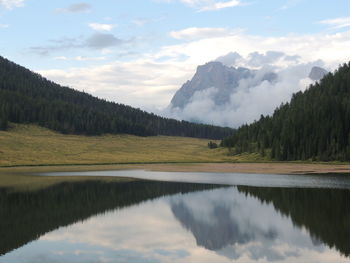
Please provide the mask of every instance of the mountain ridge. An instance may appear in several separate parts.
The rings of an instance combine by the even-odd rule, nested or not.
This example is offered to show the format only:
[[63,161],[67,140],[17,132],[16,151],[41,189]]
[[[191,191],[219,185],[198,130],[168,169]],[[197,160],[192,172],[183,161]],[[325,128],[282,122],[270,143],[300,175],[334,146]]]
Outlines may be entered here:
[[[214,101],[217,106],[223,105],[229,102],[231,96],[239,86],[239,81],[250,78],[257,78],[255,84],[261,83],[265,81],[272,83],[278,80],[278,74],[271,70],[261,74],[258,70],[241,67],[226,66],[226,65],[219,61],[212,61],[198,67],[192,79],[185,82],[173,97],[170,104],[170,108],[177,108],[184,109],[191,101],[196,92],[201,92],[213,88],[217,88],[217,93],[215,94]],[[308,77],[314,81],[318,81],[329,72],[320,67],[314,66],[311,70]],[[257,76],[258,73],[262,75]]]
[[208,125],[198,124],[161,117],[129,106],[108,101],[94,97],[92,95],[59,85],[46,79],[40,75],[10,61],[0,56],[0,129],[7,129],[7,122],[22,123],[36,123],[44,127],[64,133],[71,134],[97,135],[106,133],[117,134],[123,133],[142,136],[161,135],[220,139],[232,133],[233,129]]

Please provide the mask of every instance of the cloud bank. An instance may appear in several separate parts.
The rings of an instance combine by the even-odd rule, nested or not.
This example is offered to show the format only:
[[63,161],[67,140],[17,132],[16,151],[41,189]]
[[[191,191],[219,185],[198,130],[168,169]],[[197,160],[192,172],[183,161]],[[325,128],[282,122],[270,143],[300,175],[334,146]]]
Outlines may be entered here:
[[[299,56],[289,56],[282,52],[270,51],[264,54],[257,52],[250,53],[246,58],[237,53],[230,53],[226,56],[222,56],[217,60],[228,66],[253,68],[257,71],[252,77],[246,78],[239,81],[238,87],[233,90],[227,103],[219,105],[215,104],[215,98],[220,91],[216,86],[203,90],[195,92],[189,103],[183,109],[179,108],[168,107],[163,114],[173,118],[236,128],[245,123],[250,123],[259,118],[261,114],[266,115],[272,114],[275,109],[283,102],[289,101],[293,93],[303,90],[312,82],[308,77],[313,66],[324,66],[323,61],[316,61],[308,63],[298,63]],[[277,79],[273,81],[264,80],[265,75],[272,72],[277,74]]]
[[[303,89],[309,84],[305,78],[313,65],[325,66],[327,70],[331,71],[337,68],[340,64],[350,60],[350,31],[331,33],[296,35],[291,35],[280,37],[268,37],[248,34],[244,32],[233,34],[219,34],[215,36],[203,34],[198,34],[198,30],[193,31],[184,29],[175,32],[186,32],[192,40],[170,45],[165,45],[156,51],[135,56],[125,61],[124,56],[134,51],[133,46],[124,40],[124,45],[114,47],[114,60],[110,60],[103,65],[92,65],[63,69],[40,70],[38,72],[56,82],[89,92],[99,97],[127,104],[160,114],[169,104],[174,94],[187,80],[191,79],[197,67],[210,61],[218,60],[229,66],[244,66],[250,68],[259,69],[267,63],[266,69],[272,69],[280,72],[278,85],[271,87],[267,83],[263,83],[248,95],[261,100],[261,104],[256,104],[254,99],[248,99],[243,83],[235,98],[242,97],[240,110],[234,109],[223,109],[218,111],[210,112],[210,107],[203,112],[209,116],[206,122],[236,126],[240,123],[251,121],[263,114],[270,112],[283,101],[288,101],[293,92]],[[55,57],[60,57],[65,46],[80,44],[68,39],[64,41],[54,42],[52,46],[44,47],[36,51],[52,52],[50,48],[55,48]],[[98,49],[90,46],[87,50],[98,52],[93,55],[97,57],[106,56]],[[211,94],[197,94],[209,100],[215,92],[215,88]],[[107,43],[117,44],[113,39]],[[243,106],[243,98],[246,103],[246,110]],[[86,38],[84,44],[85,49],[88,43]],[[226,29],[231,32],[236,29]],[[104,41],[102,46],[106,46]],[[223,118],[222,114],[227,117]]]

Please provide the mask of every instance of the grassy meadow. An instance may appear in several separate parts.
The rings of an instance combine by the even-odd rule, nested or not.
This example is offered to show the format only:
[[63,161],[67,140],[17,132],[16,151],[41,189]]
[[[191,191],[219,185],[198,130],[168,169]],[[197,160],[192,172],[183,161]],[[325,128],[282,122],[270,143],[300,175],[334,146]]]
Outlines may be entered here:
[[[49,186],[55,184],[69,181],[96,180],[96,178],[68,177],[44,177],[35,175],[42,172],[67,171],[100,170],[135,169],[140,164],[146,163],[150,164],[163,163],[181,164],[188,163],[215,163],[243,161],[264,161],[257,155],[229,156],[226,148],[210,149],[206,146],[210,140],[192,138],[160,136],[150,137],[142,137],[126,135],[81,136],[75,135],[65,135],[34,125],[11,124],[11,129],[7,131],[0,131],[0,187],[12,188],[23,190],[31,190]],[[98,178],[98,180],[129,180],[114,178]],[[131,166],[122,164],[133,164]]]
[[227,149],[220,148],[216,149],[209,149],[207,146],[209,140],[192,138],[160,136],[148,137],[142,137],[127,135],[80,136],[76,135],[65,135],[34,125],[19,125],[15,124],[11,130],[4,132],[0,131],[0,167],[9,166],[70,165],[114,164],[153,163],[187,163],[210,162],[221,162],[244,161],[246,160],[257,161],[261,158],[257,155],[243,156],[229,156]]
[[263,158],[257,153],[234,155],[230,155],[227,148],[208,149],[209,140],[192,138],[159,136],[149,137],[142,137],[126,135],[81,136],[75,135],[65,135],[34,125],[28,125],[12,124],[12,128],[8,131],[0,131],[0,188],[10,188],[18,190],[33,190],[47,187],[58,183],[91,180],[123,181],[131,179],[91,177],[48,177],[38,176],[39,173],[64,171],[82,171],[105,170],[136,169],[175,171],[209,172],[286,173],[303,173],[315,171],[320,172],[348,172],[350,169],[349,165],[334,163],[323,164],[295,162],[291,163],[273,163],[267,157]]

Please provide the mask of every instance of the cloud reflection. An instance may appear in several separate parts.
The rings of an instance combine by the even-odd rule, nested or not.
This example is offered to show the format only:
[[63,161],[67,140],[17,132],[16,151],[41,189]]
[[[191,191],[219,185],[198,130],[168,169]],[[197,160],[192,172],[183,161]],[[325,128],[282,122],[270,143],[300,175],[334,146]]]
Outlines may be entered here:
[[290,218],[286,217],[275,211],[274,207],[270,204],[262,203],[256,198],[248,196],[238,192],[237,188],[230,188],[211,191],[207,192],[204,199],[201,193],[178,197],[173,197],[170,202],[172,211],[176,219],[187,229],[194,235],[198,246],[202,246],[228,258],[236,260],[245,256],[254,261],[265,259],[269,262],[281,261],[304,256],[301,251],[305,250],[309,250],[320,253],[326,252],[327,248],[321,243],[314,241],[306,231],[303,231],[294,226]]
[[239,192],[236,187],[185,194],[179,194],[169,197],[164,197],[90,218],[90,219],[54,231],[27,245],[0,258],[0,263],[45,262],[71,262],[75,263],[98,262],[130,262],[134,263],[143,262],[187,262],[214,262],[223,263],[232,261],[244,263],[263,262],[284,262],[288,263],[301,262],[350,262],[350,260],[312,238],[306,230],[294,226],[292,220],[276,211],[272,204],[263,203],[258,199]]

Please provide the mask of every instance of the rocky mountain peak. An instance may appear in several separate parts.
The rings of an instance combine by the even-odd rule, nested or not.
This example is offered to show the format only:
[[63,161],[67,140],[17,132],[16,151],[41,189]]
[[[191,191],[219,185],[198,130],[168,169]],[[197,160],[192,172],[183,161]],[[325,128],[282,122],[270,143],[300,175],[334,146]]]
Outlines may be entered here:
[[322,79],[327,73],[328,75],[328,71],[327,71],[324,69],[320,67],[314,66],[316,67],[313,67],[309,75],[309,78],[314,81],[318,81]]
[[[228,102],[232,93],[238,86],[240,80],[253,77],[256,72],[247,68],[239,67],[238,68],[225,66],[223,63],[217,61],[213,62],[209,62],[203,65],[198,66],[195,74],[192,79],[186,82],[176,93],[172,99],[171,104],[171,108],[184,108],[191,100],[195,92],[202,91],[211,88],[216,88],[217,92],[214,99],[215,105],[222,105]],[[277,77],[273,72],[266,74],[262,80],[272,81]]]

